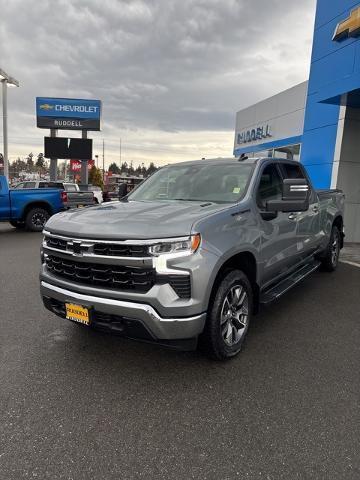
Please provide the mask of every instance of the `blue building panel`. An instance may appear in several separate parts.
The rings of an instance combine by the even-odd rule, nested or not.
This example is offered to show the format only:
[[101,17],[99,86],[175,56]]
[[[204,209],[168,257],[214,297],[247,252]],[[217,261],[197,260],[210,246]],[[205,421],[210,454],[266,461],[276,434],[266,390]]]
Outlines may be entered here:
[[317,29],[323,25],[328,23],[335,18],[340,15],[345,17],[347,13],[358,5],[359,1],[349,0],[318,0],[316,15],[315,26],[315,35]]
[[331,20],[330,22],[320,27],[315,33],[313,44],[312,57],[312,62],[315,62],[327,56],[335,53],[357,42],[356,38],[352,37],[345,39],[340,42],[332,41],[333,36],[337,26],[343,19],[347,17],[347,13],[340,15]]
[[351,11],[360,6],[360,2],[352,0],[318,0],[315,27],[312,61],[310,73],[308,95],[305,114],[304,132],[301,155],[301,162],[307,166],[316,188],[328,188],[331,183],[331,178],[337,135],[340,103],[352,105],[360,99],[357,94],[346,95],[347,93],[360,90],[360,46],[359,37],[345,36],[337,41],[333,40],[334,33],[337,25],[350,17]]
[[332,163],[334,157],[338,125],[336,124],[308,131],[304,134],[301,155],[301,160],[304,165],[319,165]]
[[333,166],[332,163],[326,163],[319,165],[309,165],[305,167],[310,177],[313,184],[316,189],[326,189],[330,188],[331,183],[332,171]]
[[324,104],[317,102],[317,95],[309,95],[307,101],[307,105],[305,113],[305,125],[304,130],[305,132],[325,127],[331,125],[337,125],[339,116],[339,104]]
[[324,57],[312,63],[311,74],[309,81],[309,87],[308,94],[316,93],[327,85],[334,85],[338,88],[340,93],[342,80],[347,77],[350,78],[354,72],[354,68],[356,48],[358,42],[354,42],[345,48],[339,49],[330,55]]

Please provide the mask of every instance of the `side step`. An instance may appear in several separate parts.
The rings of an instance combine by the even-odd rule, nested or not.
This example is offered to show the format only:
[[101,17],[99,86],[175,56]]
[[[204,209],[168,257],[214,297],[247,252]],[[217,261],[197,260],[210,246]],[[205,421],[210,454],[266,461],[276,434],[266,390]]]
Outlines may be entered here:
[[260,293],[260,303],[265,305],[270,303],[274,301],[280,297],[285,293],[304,279],[313,272],[318,269],[321,264],[319,261],[315,261],[302,267],[275,285],[273,285],[268,289]]

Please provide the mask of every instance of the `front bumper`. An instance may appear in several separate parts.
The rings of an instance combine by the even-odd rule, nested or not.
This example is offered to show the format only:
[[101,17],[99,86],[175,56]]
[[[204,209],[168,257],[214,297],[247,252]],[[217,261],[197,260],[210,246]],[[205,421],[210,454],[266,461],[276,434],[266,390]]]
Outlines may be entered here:
[[41,293],[45,307],[60,316],[64,317],[64,303],[73,303],[88,307],[92,313],[92,324],[124,335],[124,336],[163,343],[167,340],[174,341],[196,338],[203,330],[205,324],[206,312],[192,317],[168,318],[161,317],[153,307],[147,304],[105,298],[83,294],[65,289],[41,280]]

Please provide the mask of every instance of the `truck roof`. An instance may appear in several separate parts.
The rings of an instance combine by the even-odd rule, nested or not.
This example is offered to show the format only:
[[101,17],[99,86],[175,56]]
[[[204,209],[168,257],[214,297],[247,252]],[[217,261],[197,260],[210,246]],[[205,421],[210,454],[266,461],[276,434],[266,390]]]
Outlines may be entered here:
[[231,157],[227,158],[219,157],[217,158],[196,160],[181,162],[172,164],[168,164],[165,166],[172,167],[170,166],[181,165],[208,165],[230,164],[234,164],[236,162],[243,164],[255,164],[261,161],[269,160],[274,161],[285,162],[290,163],[299,164],[299,162],[295,160],[289,160],[281,158],[273,157],[248,157],[240,160],[239,157]]

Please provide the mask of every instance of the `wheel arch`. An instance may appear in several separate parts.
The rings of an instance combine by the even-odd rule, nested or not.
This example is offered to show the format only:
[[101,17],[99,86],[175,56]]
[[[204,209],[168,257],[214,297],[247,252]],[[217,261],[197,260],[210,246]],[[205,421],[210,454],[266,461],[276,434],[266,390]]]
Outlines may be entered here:
[[38,201],[34,202],[31,202],[26,205],[23,210],[21,218],[24,220],[31,209],[35,208],[41,208],[45,209],[51,216],[53,214],[53,210],[50,204],[44,201]]
[[253,288],[254,300],[254,313],[258,311],[259,290],[257,266],[257,260],[254,254],[250,251],[241,251],[226,259],[220,266],[213,281],[209,298],[208,307],[209,308],[215,296],[218,287],[223,278],[229,271],[237,269],[243,271],[248,278]]

